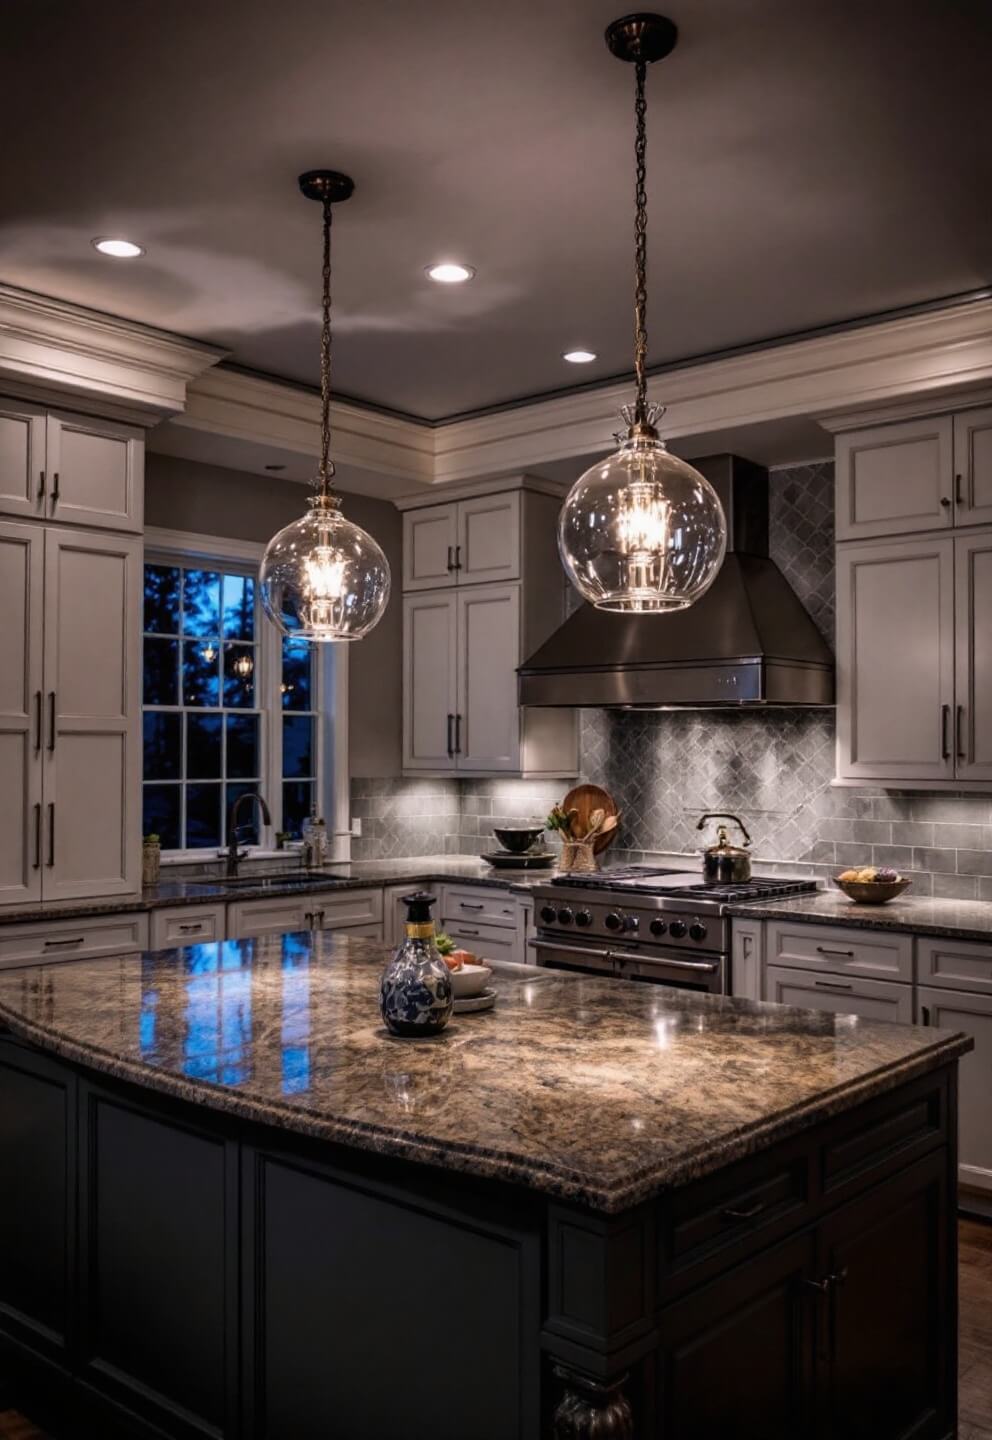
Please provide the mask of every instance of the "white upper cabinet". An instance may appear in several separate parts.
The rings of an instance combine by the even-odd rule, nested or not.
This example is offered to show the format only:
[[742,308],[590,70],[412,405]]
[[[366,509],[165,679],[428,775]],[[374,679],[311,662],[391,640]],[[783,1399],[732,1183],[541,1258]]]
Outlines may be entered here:
[[408,771],[453,771],[456,767],[455,730],[458,701],[456,676],[457,656],[457,596],[446,591],[405,597],[403,617],[403,766]]
[[44,534],[39,526],[0,522],[0,748],[0,904],[25,903],[41,899],[42,787],[42,702],[43,698],[42,653]]
[[954,778],[954,631],[953,538],[937,537],[839,547],[837,558],[837,704],[838,772],[839,778],[874,780],[949,780]]
[[40,517],[43,512],[43,497],[46,485],[45,436],[45,411],[13,400],[0,401],[0,513],[14,517]]
[[881,425],[837,436],[836,446],[836,534],[838,541],[950,528],[954,522],[953,422],[949,415]]
[[0,514],[135,533],[143,531],[143,443],[141,431],[109,421],[44,410],[12,400],[0,401]]
[[437,588],[455,583],[456,548],[458,543],[457,504],[445,504],[406,512],[404,516],[403,587],[405,591],[412,591]]
[[458,504],[458,544],[456,552],[456,583],[487,583],[519,579],[521,571],[520,556],[520,492],[514,491],[464,500]]
[[458,594],[458,725],[456,739],[458,768],[486,772],[515,771],[520,768],[520,735],[515,674],[520,652],[520,588],[517,584],[470,588]]
[[404,590],[408,592],[421,590],[519,579],[521,574],[521,495],[518,490],[505,492],[409,510],[404,513]]
[[977,534],[958,536],[955,540],[955,560],[956,696],[954,745],[957,777],[964,780],[992,781],[992,530]]
[[961,412],[954,417],[955,502],[957,525],[992,524],[992,407]]

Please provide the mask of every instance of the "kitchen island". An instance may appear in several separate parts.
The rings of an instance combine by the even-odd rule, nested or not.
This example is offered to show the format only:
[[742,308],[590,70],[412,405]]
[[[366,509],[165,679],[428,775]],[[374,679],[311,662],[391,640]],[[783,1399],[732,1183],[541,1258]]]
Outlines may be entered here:
[[436,1041],[395,1041],[380,1026],[376,1001],[383,946],[324,934],[298,934],[0,972],[0,1373],[29,1414],[86,1415],[108,1435],[473,1440],[603,1437],[857,1437],[950,1437],[955,1418],[955,1063],[971,1042],[959,1035],[508,965],[497,968],[498,1006],[489,1014],[458,1016]]

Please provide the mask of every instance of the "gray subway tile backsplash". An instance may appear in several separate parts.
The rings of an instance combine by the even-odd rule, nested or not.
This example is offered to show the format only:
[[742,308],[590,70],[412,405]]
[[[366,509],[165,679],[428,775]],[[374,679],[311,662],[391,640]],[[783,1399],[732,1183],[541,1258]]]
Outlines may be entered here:
[[[833,785],[835,732],[833,711],[777,710],[764,711],[581,712],[581,777],[602,784],[614,795],[623,818],[612,855],[632,863],[683,854],[693,866],[703,839],[695,825],[703,811],[730,811],[742,816],[752,835],[754,857],[776,871],[827,878],[845,866],[891,864],[912,875],[915,894],[992,899],[992,796]],[[363,834],[351,847],[356,860],[431,853],[474,855],[494,846],[492,826],[544,817],[569,786],[564,782],[492,780],[353,779],[352,812],[363,819]],[[770,478],[771,553],[829,642],[833,643],[834,587],[833,544],[833,465],[827,462],[773,471]]]

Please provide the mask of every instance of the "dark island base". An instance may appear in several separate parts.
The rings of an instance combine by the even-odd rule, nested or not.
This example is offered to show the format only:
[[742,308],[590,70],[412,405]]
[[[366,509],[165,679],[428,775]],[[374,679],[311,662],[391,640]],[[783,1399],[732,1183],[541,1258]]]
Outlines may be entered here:
[[0,1039],[0,1388],[28,1414],[68,1435],[296,1440],[769,1440],[944,1440],[956,1431],[955,1064],[946,1065],[765,1151],[619,1215],[605,1215],[532,1192],[321,1144],[103,1079],[5,1036]]

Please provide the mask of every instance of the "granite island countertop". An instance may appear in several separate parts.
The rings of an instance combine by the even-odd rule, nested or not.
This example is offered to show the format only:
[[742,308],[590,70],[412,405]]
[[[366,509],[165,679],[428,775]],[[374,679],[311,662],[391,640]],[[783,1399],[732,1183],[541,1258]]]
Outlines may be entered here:
[[253,1121],[350,1146],[525,1186],[612,1213],[712,1171],[954,1059],[973,1043],[959,1034],[512,965],[496,965],[497,1006],[488,1013],[456,1016],[442,1036],[424,1041],[393,1039],[382,1027],[377,1008],[378,979],[388,951],[373,941],[299,933],[0,972],[0,1022],[24,1040],[97,1071]]
[[838,889],[819,891],[793,898],[728,906],[731,916],[755,919],[783,919],[844,926],[863,929],[904,932],[992,943],[992,901],[946,899],[918,896],[906,893],[882,905],[859,904],[852,901]]
[[[478,858],[451,856],[425,856],[392,860],[333,862],[318,871],[302,871],[284,883],[230,884],[223,876],[169,879],[169,867],[163,867],[159,884],[145,888],[137,895],[7,907],[0,907],[0,925],[51,919],[145,912],[166,907],[267,898],[277,895],[403,884],[462,883],[524,893],[554,874],[553,870],[503,868],[497,869]],[[280,869],[278,861],[266,860],[266,870],[259,869],[258,878],[262,879],[269,869]]]

